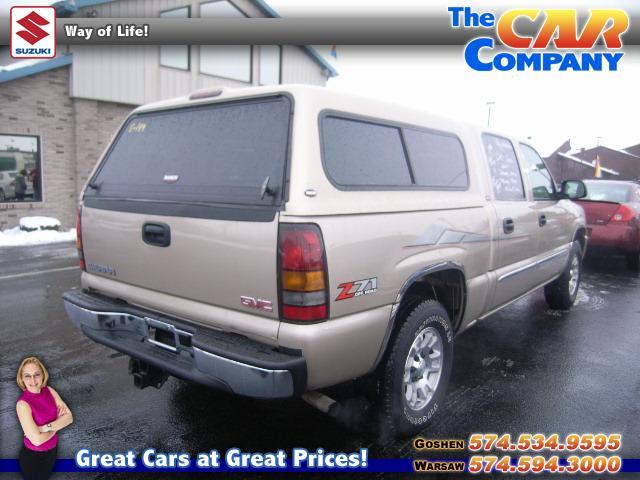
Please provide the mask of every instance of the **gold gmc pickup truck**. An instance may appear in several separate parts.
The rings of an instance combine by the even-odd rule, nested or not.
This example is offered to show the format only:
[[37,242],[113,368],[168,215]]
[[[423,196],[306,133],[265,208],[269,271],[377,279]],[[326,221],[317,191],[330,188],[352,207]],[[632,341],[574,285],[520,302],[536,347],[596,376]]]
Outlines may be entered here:
[[190,96],[139,107],[126,120],[93,171],[83,193],[77,224],[77,243],[82,269],[82,290],[64,294],[65,309],[72,320],[90,339],[131,356],[130,369],[137,387],[160,386],[168,374],[240,395],[262,398],[301,396],[317,400],[320,389],[364,376],[375,379],[375,398],[385,429],[399,436],[418,432],[439,408],[450,376],[455,335],[540,286],[551,308],[568,309],[576,299],[587,238],[583,210],[569,199],[585,196],[583,182],[566,182],[558,188],[538,153],[529,145],[507,135],[428,114],[423,111],[315,87],[283,86],[199,91]]

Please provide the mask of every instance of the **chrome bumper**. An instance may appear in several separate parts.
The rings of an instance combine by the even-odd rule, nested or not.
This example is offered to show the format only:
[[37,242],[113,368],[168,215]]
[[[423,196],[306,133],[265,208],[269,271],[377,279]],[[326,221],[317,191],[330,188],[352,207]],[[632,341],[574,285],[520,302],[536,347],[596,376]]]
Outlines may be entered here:
[[87,336],[97,342],[155,366],[175,376],[240,395],[258,398],[285,398],[301,394],[306,388],[306,365],[303,357],[295,352],[280,352],[270,346],[259,343],[238,335],[205,328],[169,318],[94,294],[72,291],[63,296],[66,312],[75,325]]

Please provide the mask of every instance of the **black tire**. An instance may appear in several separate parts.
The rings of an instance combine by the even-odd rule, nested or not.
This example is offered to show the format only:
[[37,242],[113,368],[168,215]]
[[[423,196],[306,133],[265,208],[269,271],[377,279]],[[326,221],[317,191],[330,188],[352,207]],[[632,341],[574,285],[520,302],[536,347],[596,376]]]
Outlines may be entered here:
[[[572,248],[567,264],[564,271],[560,277],[545,286],[544,291],[546,300],[548,304],[552,309],[567,310],[573,305],[578,294],[582,273],[582,253],[579,243],[574,242]],[[575,285],[571,282],[575,276]]]
[[0,202],[5,200],[6,199],[5,194],[3,190],[4,189],[0,189]]
[[627,268],[630,270],[635,271],[639,271],[640,269],[640,252],[634,252],[630,253],[626,253],[626,260]]
[[[380,418],[383,435],[392,437],[412,435],[422,430],[432,417],[441,407],[451,372],[453,356],[453,330],[447,311],[436,300],[427,300],[418,304],[404,318],[397,335],[390,345],[388,353],[380,371]],[[421,379],[428,383],[427,379],[431,376],[431,387],[428,393],[430,397],[417,395],[415,400],[406,398],[404,394],[421,391],[424,395],[424,390],[413,388],[405,383],[405,370],[409,364],[410,354],[414,342],[420,342],[419,337],[424,341],[424,347],[412,357],[416,363],[420,363],[420,369],[409,367],[415,377],[411,377],[417,384]],[[441,365],[439,373],[421,370],[424,367],[437,368],[437,362]],[[441,347],[441,356],[432,357],[437,346]],[[438,339],[430,346],[432,340],[437,334]],[[430,352],[429,359],[424,356]]]

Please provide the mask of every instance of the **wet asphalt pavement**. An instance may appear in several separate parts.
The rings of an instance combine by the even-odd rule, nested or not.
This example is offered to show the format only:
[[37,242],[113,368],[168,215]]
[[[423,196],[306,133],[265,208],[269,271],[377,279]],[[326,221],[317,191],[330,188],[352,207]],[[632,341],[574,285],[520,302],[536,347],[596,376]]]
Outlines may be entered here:
[[[73,244],[61,244],[48,246],[0,248],[0,322],[2,329],[0,404],[0,458],[17,458],[22,435],[15,412],[15,402],[20,393],[14,377],[22,357],[37,354],[49,368],[51,385],[58,390],[73,412],[75,423],[61,433],[58,458],[73,458],[77,450],[87,447],[100,452],[133,450],[140,452],[151,446],[159,451],[197,453],[239,447],[246,451],[265,452],[302,447],[313,450],[319,447],[335,452],[351,452],[367,446],[371,458],[413,458],[411,439],[387,441],[371,433],[350,431],[298,399],[282,401],[260,401],[232,396],[172,378],[160,389],[136,390],[127,372],[128,358],[85,338],[66,317],[61,300],[62,293],[80,284]],[[549,310],[540,290],[483,321],[456,339],[453,372],[445,406],[421,435],[428,438],[468,438],[472,432],[549,433],[615,432],[623,435],[622,458],[640,458],[640,276],[626,270],[623,259],[588,258],[577,304],[569,313]],[[85,473],[81,475],[57,474],[52,478],[127,478],[131,475]],[[351,390],[348,386],[333,392],[340,395]],[[635,479],[636,473],[622,477]]]

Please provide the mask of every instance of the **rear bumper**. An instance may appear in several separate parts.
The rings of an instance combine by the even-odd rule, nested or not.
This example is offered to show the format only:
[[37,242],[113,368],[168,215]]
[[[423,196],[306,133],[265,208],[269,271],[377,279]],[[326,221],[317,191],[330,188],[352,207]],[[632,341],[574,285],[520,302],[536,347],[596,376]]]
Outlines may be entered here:
[[589,247],[604,247],[618,250],[622,252],[635,252],[640,251],[640,233],[637,226],[615,225],[588,225]]
[[167,317],[105,297],[83,292],[71,291],[64,294],[63,298],[67,314],[86,336],[97,342],[166,371],[172,375],[211,387],[254,398],[285,398],[299,395],[305,391],[307,379],[306,362],[299,352],[282,352],[273,347],[259,343],[242,336],[206,328]]

